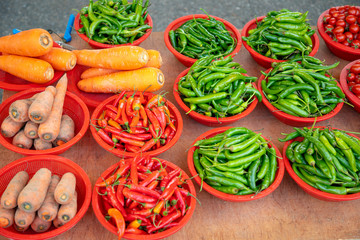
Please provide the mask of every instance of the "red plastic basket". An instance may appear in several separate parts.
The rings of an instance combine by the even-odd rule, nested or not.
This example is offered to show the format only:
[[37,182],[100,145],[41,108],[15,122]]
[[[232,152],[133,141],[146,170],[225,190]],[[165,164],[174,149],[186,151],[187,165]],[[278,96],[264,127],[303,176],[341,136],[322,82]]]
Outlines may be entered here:
[[6,228],[0,228],[0,235],[4,236],[11,239],[46,239],[54,237],[61,234],[75,226],[85,214],[90,204],[91,196],[91,183],[85,171],[78,165],[72,161],[63,157],[50,155],[44,155],[38,156],[25,157],[17,160],[0,169],[0,195],[2,195],[11,179],[20,171],[25,171],[29,174],[30,178],[35,174],[35,172],[41,168],[47,168],[54,174],[61,176],[67,172],[70,172],[74,174],[76,178],[76,190],[78,194],[78,211],[74,218],[60,228],[55,228],[53,225],[47,232],[41,233],[36,233],[30,228],[23,233],[16,231],[13,226]]

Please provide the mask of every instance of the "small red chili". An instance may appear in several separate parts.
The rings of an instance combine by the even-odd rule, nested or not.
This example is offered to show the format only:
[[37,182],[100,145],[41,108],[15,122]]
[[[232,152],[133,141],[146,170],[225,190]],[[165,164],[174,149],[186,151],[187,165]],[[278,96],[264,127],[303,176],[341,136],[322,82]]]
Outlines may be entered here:
[[118,104],[118,107],[115,118],[114,119],[114,120],[118,120],[120,118],[122,111],[125,107],[125,99],[121,99]]
[[144,145],[140,148],[139,152],[143,152],[147,151],[153,147],[156,143],[158,140],[159,139],[153,139],[155,138],[151,139],[144,144],[146,145]]
[[141,141],[128,138],[126,138],[116,134],[113,135],[119,140],[119,141],[124,143],[127,144],[133,145],[136,146],[141,147],[145,145],[145,142]]
[[154,95],[147,103],[146,108],[148,109],[153,107],[154,106],[159,106],[160,104],[160,102],[161,104],[163,100],[163,96],[161,95]]
[[186,212],[186,206],[185,201],[180,192],[178,187],[175,187],[175,191],[174,191],[176,198],[178,202],[178,204],[180,208],[182,216],[184,216]]
[[140,119],[140,116],[139,111],[136,111],[135,115],[132,119],[131,124],[130,122],[130,127],[134,127],[137,126],[138,123]]
[[148,125],[148,119],[147,115],[143,106],[141,105],[139,112],[141,117],[143,120],[142,122],[144,127],[147,127]]
[[127,213],[130,214],[134,214],[146,217],[146,216],[150,216],[152,212],[151,209],[134,210],[127,209]]
[[116,117],[117,115],[111,111],[107,110],[106,111],[105,116],[110,118],[111,119],[112,119],[118,123],[120,124],[124,124],[124,122],[122,120],[118,119],[116,119]]
[[125,144],[124,148],[128,151],[134,153],[136,153],[140,151],[140,147],[134,146],[135,145]]
[[115,106],[116,107],[121,99],[122,99],[126,92],[127,91],[122,91],[114,101],[113,106]]
[[121,205],[124,206],[124,197],[122,193],[122,191],[127,180],[127,178],[121,178],[117,181],[119,181],[119,184],[116,191],[116,196]]
[[168,185],[169,181],[180,173],[180,169],[178,168],[173,170],[169,173],[169,174],[165,176],[163,180],[160,182],[160,186],[163,191],[164,189],[167,185]]
[[114,208],[112,208],[108,210],[108,214],[115,220],[118,231],[118,239],[121,240],[125,232],[125,221],[123,216],[121,212]]
[[138,184],[141,186],[147,187],[145,186],[147,186],[156,180],[159,175],[159,171],[153,171],[148,177]]
[[181,212],[177,210],[176,211],[172,213],[165,217],[161,218],[158,225],[148,229],[148,233],[151,233],[165,227],[169,224],[174,221],[180,217],[181,217]]
[[130,163],[128,162],[127,162],[116,171],[113,175],[109,177],[104,181],[96,184],[95,186],[101,187],[105,187],[109,185],[113,184],[116,179],[124,175],[129,171],[130,167]]
[[138,157],[133,158],[133,159],[131,163],[130,174],[130,178],[132,182],[132,184],[137,185],[138,183],[138,178],[137,163],[136,158]]
[[157,107],[153,107],[151,110],[154,114],[158,121],[162,130],[162,132],[164,132],[166,125],[166,120],[164,112],[159,110]]
[[109,198],[111,202],[112,206],[121,212],[123,216],[126,216],[127,213],[126,212],[123,206],[123,204],[122,206],[117,198],[116,193],[114,189],[111,185],[108,185],[106,188],[106,194]]

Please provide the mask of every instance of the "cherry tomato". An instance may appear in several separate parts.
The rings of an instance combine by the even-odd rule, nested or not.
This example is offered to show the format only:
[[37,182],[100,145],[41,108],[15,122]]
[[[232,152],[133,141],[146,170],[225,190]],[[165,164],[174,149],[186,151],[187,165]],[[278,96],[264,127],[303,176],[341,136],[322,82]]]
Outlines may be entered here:
[[332,15],[331,13],[332,17],[337,18],[338,18],[338,17],[340,13],[338,11],[334,12]]
[[349,5],[345,5],[344,8],[345,6],[346,11],[348,11],[350,7]]
[[345,46],[350,47],[350,43],[347,41],[345,41],[340,44],[343,44]]
[[360,75],[356,75],[354,83],[355,82],[356,84],[360,84]]
[[338,6],[338,10],[340,13],[344,13],[346,11],[345,6],[340,6],[339,8]]
[[356,16],[357,11],[355,7],[353,6],[349,8],[348,13],[350,15],[355,15]]
[[356,49],[360,49],[360,40],[353,40],[351,44],[351,48],[352,47]]
[[332,31],[334,28],[334,26],[330,24],[327,24],[325,27],[325,32],[332,32]]
[[345,20],[346,17],[344,13],[340,13],[336,18],[338,19],[336,20]]
[[336,22],[336,26],[339,26],[345,28],[346,24],[347,23],[343,20],[341,19]]
[[351,42],[354,38],[353,34],[350,32],[345,32],[344,34],[346,38],[346,40]]
[[[348,85],[350,89],[352,88],[350,87],[352,87],[357,83],[353,82],[349,82]],[[350,91],[351,91],[351,90],[350,90]]]
[[350,68],[350,72],[356,74],[360,74],[360,63],[357,63],[353,64]]
[[337,41],[337,42],[341,43],[345,41],[346,39],[345,35],[341,33],[340,34],[336,34],[335,37]]
[[334,26],[335,26],[336,22],[336,18],[332,17],[331,17],[328,22],[328,24],[330,24]]
[[329,14],[331,14],[331,15],[335,12],[337,12],[337,8],[335,7],[333,7],[329,9]]
[[344,28],[340,26],[336,26],[333,30],[332,32],[335,34],[344,33]]
[[328,23],[328,22],[331,17],[331,15],[329,14],[325,14],[323,20],[324,23]]
[[357,95],[360,94],[360,84],[356,84],[352,87],[351,91]]
[[351,24],[349,27],[349,31],[355,34],[356,33],[358,33],[360,28],[359,29],[359,25],[355,24]]
[[347,76],[348,77],[346,77],[349,82],[351,82],[355,81],[356,76],[355,73],[350,72]]
[[346,18],[346,22],[350,24],[354,24],[357,20],[355,16],[353,15],[348,15]]

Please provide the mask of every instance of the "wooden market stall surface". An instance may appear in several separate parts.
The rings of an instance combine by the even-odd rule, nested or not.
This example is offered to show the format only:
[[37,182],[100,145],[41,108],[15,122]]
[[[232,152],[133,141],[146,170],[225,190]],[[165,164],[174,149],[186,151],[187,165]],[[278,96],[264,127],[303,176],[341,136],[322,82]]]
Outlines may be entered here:
[[[199,186],[194,182],[201,205],[197,204],[194,214],[188,223],[178,232],[167,239],[351,239],[360,238],[360,200],[344,202],[328,202],[315,199],[303,191],[286,173],[279,187],[271,194],[261,199],[253,201],[240,203],[224,201],[213,196],[205,191],[199,192]],[[160,51],[164,62],[161,68],[167,80],[162,90],[168,91],[166,97],[178,107],[183,117],[184,127],[182,134],[178,142],[170,149],[158,157],[171,161],[189,173],[187,165],[187,150],[197,136],[213,128],[200,124],[186,115],[176,103],[172,91],[174,81],[179,73],[186,68],[171,54],[164,44],[163,33],[153,32],[150,36],[141,46],[147,49],[155,49]],[[100,147],[92,137],[89,130],[78,143],[61,155],[72,160],[81,166],[88,175],[93,185],[102,172],[118,161],[118,158]],[[283,144],[276,140],[281,136],[281,132],[290,133],[293,127],[284,124],[277,120],[262,103],[258,103],[254,111],[246,117],[236,122],[231,126],[242,126],[259,131],[272,140],[282,153]],[[53,239],[85,239],[89,240],[112,239],[117,239],[117,237],[105,229],[97,220],[90,205],[89,209],[85,215],[75,227]],[[345,104],[339,114],[330,120],[316,124],[330,126],[353,131],[360,131],[359,113]],[[248,75],[259,77],[261,70],[265,70],[254,61],[243,46],[239,53],[234,59],[241,64],[248,71]],[[339,66],[331,72],[338,79],[342,68],[349,62],[335,57],[327,48],[320,37],[320,47],[316,57],[320,59],[325,59],[327,64],[331,64],[337,61],[341,61]],[[0,168],[23,156],[0,146]],[[70,44],[79,49],[91,48],[74,33]],[[15,92],[4,91],[4,100]]]

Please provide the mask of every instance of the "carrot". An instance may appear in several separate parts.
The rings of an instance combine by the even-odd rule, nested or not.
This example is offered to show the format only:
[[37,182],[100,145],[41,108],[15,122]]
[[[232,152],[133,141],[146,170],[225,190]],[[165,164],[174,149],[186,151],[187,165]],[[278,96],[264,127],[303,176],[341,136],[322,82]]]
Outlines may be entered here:
[[44,55],[40,56],[39,59],[49,62],[54,69],[56,70],[63,71],[67,71],[71,70],[75,67],[76,63],[76,55],[70,51],[60,48],[52,48],[49,52]]
[[58,220],[61,222],[67,223],[68,222],[76,215],[77,211],[77,195],[76,190],[71,200],[68,204],[61,205],[59,210],[58,213]]
[[54,174],[51,178],[51,182],[47,193],[44,202],[40,208],[37,213],[38,215],[43,221],[47,221],[51,223],[52,220],[56,218],[59,206],[59,204],[55,201],[54,194],[55,189],[58,184],[60,180],[59,176],[55,175]]
[[4,56],[0,56],[0,70],[4,71],[13,75],[17,77],[21,78],[30,82],[41,84],[49,82],[54,76],[54,70],[51,65],[47,62],[42,60],[28,57],[12,55],[6,55]]
[[76,178],[74,174],[70,172],[66,172],[62,177],[54,192],[54,197],[57,203],[62,204],[69,204],[73,197],[75,192],[76,182]]
[[27,122],[29,119],[28,114],[28,110],[30,106],[33,102],[38,94],[35,94],[34,96],[28,99],[20,99],[15,101],[10,105],[9,110],[9,115],[14,121],[19,122]]
[[55,146],[59,146],[64,144],[69,141],[74,137],[75,133],[75,124],[73,120],[67,115],[63,115],[61,119],[61,122],[59,134],[53,143]]
[[66,92],[68,79],[67,78],[66,74],[64,74],[64,75],[58,82],[56,86],[56,93],[51,111],[49,116],[46,121],[40,124],[38,131],[38,133],[40,137],[43,141],[50,142],[54,141],[58,135],[60,130],[61,119]]
[[47,191],[51,181],[51,171],[46,168],[40,168],[30,180],[29,182],[20,193],[18,197],[18,207],[22,210],[28,212],[34,212],[38,210],[41,206],[44,201]]
[[0,204],[0,227],[2,228],[6,228],[12,225],[13,225],[14,219],[14,217],[15,209],[7,209],[3,208]]
[[19,226],[15,224],[13,226],[16,231],[21,232],[25,232],[29,227],[30,226],[24,227],[26,228],[22,227]]
[[119,70],[111,69],[101,68],[97,68],[93,67],[88,69],[83,72],[82,73],[80,77],[81,79],[85,79],[93,77],[101,76],[117,72],[121,71]]
[[61,221],[57,218],[56,217],[53,221],[53,225],[57,228],[58,228],[64,225],[65,223]]
[[4,137],[8,137],[8,138],[12,137],[19,132],[20,129],[24,126],[25,122],[16,122],[12,120],[10,116],[9,116],[5,118],[1,125],[1,133]]
[[162,59],[159,51],[155,50],[147,50],[147,52],[149,55],[149,60],[145,67],[151,67],[160,68],[162,64]]
[[46,121],[46,120],[49,116],[52,109],[53,104],[55,95],[56,95],[56,89],[52,86],[48,86],[44,91],[38,94],[34,101],[30,106],[28,111],[29,119],[35,123],[42,123]]
[[150,67],[129,71],[123,71],[107,75],[86,79],[79,81],[77,85],[80,90],[87,92],[110,93],[120,92],[121,91],[126,90],[130,91],[135,89],[138,91],[145,91],[151,92],[159,90],[163,85],[165,81],[164,76],[160,69]]
[[14,220],[16,224],[17,225],[21,227],[25,228],[31,224],[34,221],[36,213],[34,212],[26,212],[18,208],[17,209],[15,212]]
[[4,208],[9,209],[15,208],[17,205],[17,200],[18,196],[21,191],[25,186],[29,178],[28,173],[24,171],[20,171],[12,178],[6,188],[1,197],[1,204]]
[[50,221],[46,221],[42,219],[38,216],[37,215],[31,225],[31,227],[34,231],[39,233],[47,231],[51,226],[52,222]]
[[75,50],[72,52],[76,55],[78,64],[93,67],[107,68],[111,69],[124,70],[131,70],[140,68],[145,66],[149,60],[149,56],[146,50],[140,47],[136,46],[123,46],[119,47],[97,50]]
[[33,143],[33,139],[29,138],[25,135],[24,130],[21,130],[15,135],[12,141],[12,144],[20,148],[26,149],[30,149],[32,147]]
[[38,131],[38,125],[40,125],[31,121],[29,121],[25,124],[24,131],[25,136],[31,139],[35,139],[38,138],[37,129]]
[[51,50],[53,45],[53,41],[51,35],[46,30],[42,29],[33,29],[29,30],[23,31],[14,35],[10,35],[6,36],[0,38],[0,52],[24,56],[37,57],[45,54]]
[[37,150],[44,150],[51,149],[53,147],[51,143],[47,142],[44,141],[39,138],[35,139],[34,140],[34,148]]

